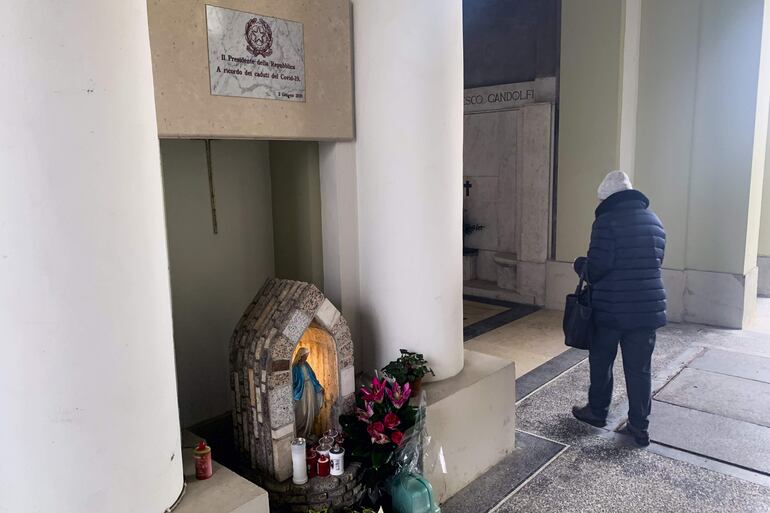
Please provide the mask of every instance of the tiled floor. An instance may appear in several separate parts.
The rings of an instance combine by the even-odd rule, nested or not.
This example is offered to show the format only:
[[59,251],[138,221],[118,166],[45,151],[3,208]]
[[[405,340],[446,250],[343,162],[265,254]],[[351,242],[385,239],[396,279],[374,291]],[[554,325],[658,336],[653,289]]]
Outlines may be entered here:
[[654,396],[650,432],[651,439],[662,444],[770,475],[770,358],[733,351],[708,348],[683,368],[679,373]]
[[[770,512],[770,476],[745,469],[745,463],[737,466],[655,443],[645,450],[635,446],[625,437],[606,429],[597,429],[577,421],[570,414],[571,405],[585,403],[588,383],[588,364],[583,361],[519,403],[517,409],[517,428],[565,444],[568,448],[517,491],[492,510],[501,513],[525,511],[530,513],[606,511],[663,512]],[[770,356],[770,336],[743,331],[715,329],[699,326],[673,324],[660,331],[653,359],[653,388],[659,390],[707,347],[766,358]],[[621,360],[619,356],[615,369],[615,392],[610,414],[611,424],[622,423],[627,407]],[[719,434],[725,442],[741,436],[728,426]],[[748,436],[759,452],[767,445],[762,439]],[[754,357],[751,369],[744,363],[737,369],[743,374],[758,366]],[[672,432],[688,421],[681,415],[678,423],[667,427]],[[716,388],[710,392],[716,402],[722,389]],[[723,367],[731,363],[723,357],[716,362]],[[703,367],[706,363],[696,361],[691,365]]]
[[[448,506],[451,513],[468,513],[528,511],[532,513],[602,511],[678,512],[770,512],[770,474],[750,470],[764,468],[767,440],[755,434],[743,435],[733,424],[750,422],[757,429],[766,429],[766,413],[752,410],[750,404],[765,409],[765,397],[753,401],[741,394],[770,382],[770,299],[760,298],[756,318],[746,331],[724,330],[699,326],[674,324],[660,330],[653,363],[653,390],[663,392],[656,400],[652,421],[660,424],[652,428],[672,439],[666,444],[654,443],[646,450],[637,448],[628,438],[613,432],[625,423],[627,404],[620,354],[615,367],[615,392],[607,429],[596,429],[576,421],[569,413],[572,405],[585,403],[589,370],[582,351],[564,349],[560,312],[541,310],[481,334],[467,341],[466,348],[513,360],[517,367],[517,389],[521,379],[533,381],[552,367],[564,367],[555,377],[532,389],[517,405],[517,428],[536,437],[557,442],[566,446],[549,464],[542,466],[521,483],[509,472],[490,471],[456,496]],[[706,386],[698,382],[673,398],[685,412],[663,418],[666,386],[688,366],[703,373],[717,372],[745,380],[754,380],[753,387]],[[693,426],[687,427],[687,415],[719,415],[728,407],[734,422],[695,437],[719,447],[741,437],[745,445],[728,457],[684,444],[673,435],[695,431]],[[759,455],[758,464],[744,456],[749,453]],[[489,490],[503,490],[500,494],[489,494]],[[507,496],[514,483],[517,491]],[[486,502],[498,504],[490,509]]]
[[516,436],[516,447],[514,451],[484,474],[483,478],[476,480],[441,506],[442,513],[483,513],[491,510],[500,503],[535,472],[557,456],[566,449],[566,445],[551,441],[525,432],[517,431]]
[[512,291],[499,288],[495,282],[490,282],[482,280],[470,280],[464,282],[463,286],[464,294],[472,296],[478,296],[517,303],[528,304],[533,302],[534,297],[530,295],[522,295]]
[[464,300],[463,321],[463,326],[466,327],[470,325],[492,317],[497,314],[506,311],[507,307],[496,305],[483,303],[469,300]]
[[[511,360],[516,363],[516,376],[521,376],[567,350],[561,328],[562,312],[541,310],[481,335],[466,342],[465,347],[472,350]],[[465,301],[466,311],[475,311],[479,303]]]

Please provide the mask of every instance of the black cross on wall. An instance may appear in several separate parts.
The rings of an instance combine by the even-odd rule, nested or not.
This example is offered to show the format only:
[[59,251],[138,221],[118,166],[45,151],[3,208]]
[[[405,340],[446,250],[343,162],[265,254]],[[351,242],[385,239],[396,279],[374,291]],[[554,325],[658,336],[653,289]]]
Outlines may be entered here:
[[466,180],[463,186],[465,190],[465,196],[468,197],[470,192],[470,187],[471,189],[473,185],[469,182],[471,181]]

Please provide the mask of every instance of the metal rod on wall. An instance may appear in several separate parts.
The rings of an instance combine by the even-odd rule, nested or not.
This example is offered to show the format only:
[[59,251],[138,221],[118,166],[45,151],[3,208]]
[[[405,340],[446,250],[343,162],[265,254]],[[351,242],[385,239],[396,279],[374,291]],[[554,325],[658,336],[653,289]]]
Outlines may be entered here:
[[211,140],[206,138],[205,143],[206,161],[207,167],[210,198],[210,204],[212,217],[213,233],[218,235],[218,226],[216,208],[216,202],[213,178],[212,158],[211,149]]

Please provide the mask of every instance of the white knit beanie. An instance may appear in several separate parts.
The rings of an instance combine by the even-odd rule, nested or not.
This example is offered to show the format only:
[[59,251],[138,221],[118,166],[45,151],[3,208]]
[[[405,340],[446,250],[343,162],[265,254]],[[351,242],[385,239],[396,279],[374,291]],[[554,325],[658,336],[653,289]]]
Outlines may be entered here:
[[618,192],[633,189],[632,184],[629,177],[622,171],[616,170],[607,174],[606,176],[599,186],[597,191],[599,200],[605,200],[610,196]]

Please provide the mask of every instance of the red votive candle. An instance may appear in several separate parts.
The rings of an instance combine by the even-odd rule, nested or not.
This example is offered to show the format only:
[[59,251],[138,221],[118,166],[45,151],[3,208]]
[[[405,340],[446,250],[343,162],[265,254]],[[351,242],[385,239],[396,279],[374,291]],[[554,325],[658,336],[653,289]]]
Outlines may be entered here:
[[213,468],[211,456],[211,448],[206,445],[205,441],[200,441],[194,452],[194,458],[196,474],[196,478],[199,480],[205,480],[211,478],[213,473]]
[[306,459],[308,471],[308,478],[316,477],[318,469],[318,461],[319,457],[317,451],[314,449],[309,449],[307,455]]
[[330,461],[328,456],[322,455],[318,457],[318,476],[325,477],[330,475]]

